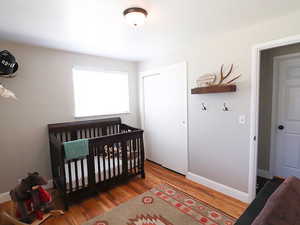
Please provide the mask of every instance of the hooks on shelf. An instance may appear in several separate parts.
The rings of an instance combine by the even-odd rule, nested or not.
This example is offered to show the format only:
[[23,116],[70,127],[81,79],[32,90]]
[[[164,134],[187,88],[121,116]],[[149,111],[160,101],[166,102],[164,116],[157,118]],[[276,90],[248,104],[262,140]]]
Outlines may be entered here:
[[[230,111],[228,105],[227,107],[227,103],[225,101],[223,104],[222,111],[226,112]],[[207,111],[207,106],[203,101],[201,104],[201,110],[203,111]]]
[[224,101],[223,107],[223,111],[226,111],[224,112],[229,111],[229,108],[227,107],[225,102]]

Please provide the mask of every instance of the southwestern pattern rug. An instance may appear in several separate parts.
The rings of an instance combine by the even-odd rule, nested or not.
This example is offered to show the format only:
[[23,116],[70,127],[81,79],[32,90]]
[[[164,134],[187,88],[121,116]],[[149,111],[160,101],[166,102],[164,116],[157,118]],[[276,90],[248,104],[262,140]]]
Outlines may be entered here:
[[234,225],[236,220],[223,212],[214,208],[199,200],[194,198],[187,194],[167,184],[162,184],[147,192],[125,203],[124,203],[108,212],[91,220],[83,225],[200,225]]

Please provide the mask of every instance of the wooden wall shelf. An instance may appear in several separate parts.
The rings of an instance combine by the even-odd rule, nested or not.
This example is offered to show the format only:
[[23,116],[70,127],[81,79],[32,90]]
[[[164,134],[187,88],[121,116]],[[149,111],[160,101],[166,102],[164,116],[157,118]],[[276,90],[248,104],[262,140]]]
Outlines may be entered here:
[[191,90],[191,94],[202,94],[217,93],[234,92],[236,92],[236,85],[221,85],[219,86],[215,85],[217,86],[203,87],[199,88],[195,88]]

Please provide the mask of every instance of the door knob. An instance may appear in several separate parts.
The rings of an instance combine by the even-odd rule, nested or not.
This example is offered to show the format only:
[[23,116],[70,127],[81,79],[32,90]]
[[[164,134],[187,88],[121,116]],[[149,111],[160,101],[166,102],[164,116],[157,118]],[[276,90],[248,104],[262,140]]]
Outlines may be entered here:
[[283,130],[284,128],[284,126],[283,125],[279,125],[278,128],[279,130]]

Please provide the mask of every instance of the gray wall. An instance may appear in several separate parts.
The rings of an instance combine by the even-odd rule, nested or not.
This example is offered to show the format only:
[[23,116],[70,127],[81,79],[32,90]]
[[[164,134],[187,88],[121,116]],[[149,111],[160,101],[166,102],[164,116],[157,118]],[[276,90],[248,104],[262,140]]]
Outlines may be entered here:
[[0,98],[0,148],[1,152],[0,165],[0,193],[8,191],[16,184],[18,179],[26,175],[27,172],[34,171],[38,171],[47,177],[50,177],[50,162],[48,146],[48,139],[46,126],[50,123],[74,121],[74,105],[73,94],[72,69],[73,65],[97,68],[118,71],[128,71],[130,75],[130,103],[131,113],[126,115],[121,116],[124,122],[128,123],[134,126],[139,126],[138,105],[137,81],[136,64],[132,62],[123,61],[106,58],[77,54],[24,45],[0,41],[0,49],[6,49],[10,51],[15,55],[20,66],[17,77],[13,79],[0,79],[4,84],[16,94],[19,100],[16,101]]
[[268,171],[270,165],[269,163],[270,159],[271,139],[270,141],[271,136],[272,114],[272,103],[273,81],[273,61],[274,57],[284,55],[296,53],[300,53],[300,44],[295,44],[293,45],[285,46],[267,50],[263,51],[261,57],[261,63],[260,96],[259,128],[258,149],[258,167],[259,169]]
[[[283,38],[300,33],[300,12],[292,14],[246,28],[239,30],[211,36],[195,36],[189,43],[189,47],[185,48],[177,49],[172,52],[166,52],[140,65],[140,71],[145,71],[167,65],[182,61],[187,61],[188,65],[188,85],[189,89],[196,86],[196,79],[201,75],[210,72],[218,72],[221,65],[235,63],[235,74],[242,74],[241,79],[237,82],[238,88],[236,93],[200,95],[189,95],[188,100],[189,122],[189,171],[195,174],[239,190],[248,193],[250,142],[250,128],[249,119],[250,115],[251,73],[251,59],[252,47],[257,44]],[[247,120],[245,125],[240,125],[238,122],[239,115],[246,115]],[[230,112],[223,112],[222,107],[225,100],[228,104]],[[202,101],[207,104],[208,112],[202,112],[201,108]],[[184,43],[178,43],[179,47]]]

